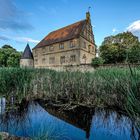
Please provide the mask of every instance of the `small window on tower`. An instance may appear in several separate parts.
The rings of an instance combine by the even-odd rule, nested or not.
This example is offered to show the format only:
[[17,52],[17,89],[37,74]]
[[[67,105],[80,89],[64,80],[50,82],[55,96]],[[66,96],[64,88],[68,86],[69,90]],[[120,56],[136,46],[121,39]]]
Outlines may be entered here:
[[37,55],[37,50],[34,50],[34,53],[36,57]]
[[35,59],[35,63],[37,66],[38,62],[38,59]]

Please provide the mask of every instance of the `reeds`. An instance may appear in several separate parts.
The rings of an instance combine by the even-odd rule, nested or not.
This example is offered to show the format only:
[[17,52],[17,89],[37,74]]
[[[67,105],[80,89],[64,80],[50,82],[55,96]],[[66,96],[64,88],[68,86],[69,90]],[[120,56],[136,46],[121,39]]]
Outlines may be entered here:
[[22,100],[23,97],[34,98],[39,98],[48,99],[55,102],[66,103],[82,104],[83,105],[99,107],[112,107],[119,109],[123,111],[127,111],[128,113],[136,118],[140,116],[140,70],[139,68],[114,68],[98,69],[94,72],[87,72],[83,73],[78,71],[76,72],[57,72],[52,70],[42,69],[31,69],[9,68],[0,68],[0,96],[6,96],[7,98],[11,95],[15,96]]

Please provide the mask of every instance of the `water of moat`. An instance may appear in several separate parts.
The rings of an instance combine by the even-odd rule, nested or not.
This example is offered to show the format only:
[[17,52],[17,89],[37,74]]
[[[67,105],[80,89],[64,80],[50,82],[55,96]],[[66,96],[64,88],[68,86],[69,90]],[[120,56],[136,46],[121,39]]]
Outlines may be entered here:
[[4,97],[0,101],[0,132],[7,132],[12,135],[23,137],[28,137],[34,140],[129,140],[134,139],[138,140],[139,136],[138,132],[133,122],[126,116],[118,113],[114,111],[97,109],[93,111],[83,108],[78,108],[74,111],[64,111],[54,108],[48,107],[50,108],[43,108],[39,103],[34,101],[28,102],[23,102],[22,107],[17,109],[12,102],[7,112],[7,107]]

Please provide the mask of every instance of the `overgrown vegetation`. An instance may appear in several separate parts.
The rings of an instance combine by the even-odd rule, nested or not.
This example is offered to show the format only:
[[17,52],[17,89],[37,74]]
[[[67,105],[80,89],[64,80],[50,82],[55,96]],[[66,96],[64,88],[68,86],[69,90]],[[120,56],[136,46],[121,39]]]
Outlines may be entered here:
[[92,61],[91,65],[96,68],[97,67],[103,64],[104,62],[102,58],[100,57],[94,57],[96,58],[92,59]]
[[123,111],[127,112],[131,116],[137,119],[140,117],[140,68],[130,69],[126,68],[120,69],[121,68],[103,69],[99,69],[92,73],[90,72],[83,73],[81,72],[57,72],[52,70],[40,69],[31,69],[9,68],[2,68],[0,71],[0,86],[1,84],[0,92],[1,96],[5,96],[7,98],[14,96],[20,99],[24,97],[29,99],[36,98],[40,98],[50,100],[55,103],[58,102],[61,104],[67,103],[68,104],[73,104],[90,106],[101,107],[107,107],[116,108]]
[[133,63],[139,63],[140,61],[140,43],[138,37],[134,36],[131,32],[123,32],[125,33],[120,33],[114,36],[110,36],[105,38],[101,46],[100,47],[100,55],[103,59],[106,64],[113,63],[124,63],[128,62]]
[[0,50],[0,67],[19,67],[20,58],[21,56],[21,52],[19,52],[15,49],[12,47],[8,45],[5,45],[1,47]]

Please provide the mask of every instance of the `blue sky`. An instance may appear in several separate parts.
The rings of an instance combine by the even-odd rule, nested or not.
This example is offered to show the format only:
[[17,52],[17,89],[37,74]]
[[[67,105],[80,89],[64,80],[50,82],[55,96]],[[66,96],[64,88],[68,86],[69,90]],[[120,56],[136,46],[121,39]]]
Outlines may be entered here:
[[114,35],[118,33],[126,31],[130,31],[136,35],[140,37],[140,0],[0,0],[0,46],[7,44],[11,45],[19,51],[23,51],[28,41],[32,48],[50,32],[57,29],[81,20],[85,18],[85,14],[89,6],[91,7],[91,17],[96,44],[99,46],[105,37],[110,35]]

